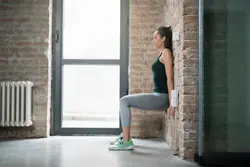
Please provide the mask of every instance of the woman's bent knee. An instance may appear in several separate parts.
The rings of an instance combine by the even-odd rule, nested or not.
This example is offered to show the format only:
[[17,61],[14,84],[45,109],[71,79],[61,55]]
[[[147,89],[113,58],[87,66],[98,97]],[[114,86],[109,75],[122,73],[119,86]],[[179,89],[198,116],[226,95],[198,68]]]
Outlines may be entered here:
[[120,97],[120,104],[128,104],[128,101],[129,95],[125,95],[127,96],[123,96],[121,99]]

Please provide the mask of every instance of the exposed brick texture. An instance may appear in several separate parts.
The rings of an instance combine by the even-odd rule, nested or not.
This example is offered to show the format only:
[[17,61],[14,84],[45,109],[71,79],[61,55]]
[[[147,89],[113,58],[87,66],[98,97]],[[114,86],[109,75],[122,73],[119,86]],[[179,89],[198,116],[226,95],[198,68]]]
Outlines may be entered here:
[[176,41],[173,41],[174,59],[174,77],[175,87],[179,92],[179,107],[176,108],[176,115],[174,119],[165,113],[164,127],[165,125],[164,138],[166,141],[182,158],[187,159],[193,159],[194,154],[196,150],[196,75],[196,55],[197,49],[196,45],[197,41],[197,8],[195,0],[166,0],[164,12],[165,16],[164,19],[166,26],[171,26],[174,32],[180,32],[180,40]]
[[205,41],[204,50],[204,94],[206,95],[204,101],[204,133],[205,131],[204,142],[205,142],[204,149],[207,151],[227,151],[228,125],[228,83],[228,79],[227,56],[227,12],[227,1],[220,1],[212,0],[205,3],[204,24],[204,37]]
[[44,137],[48,136],[50,127],[49,125],[50,117],[49,113],[50,109],[50,100],[51,92],[50,88],[51,82],[51,38],[52,0],[0,0],[0,46],[0,81],[5,81],[29,80],[34,83],[34,90],[33,95],[34,99],[33,104],[33,114],[34,116],[33,121],[34,125],[30,128],[0,128],[0,137]]
[[[196,45],[197,37],[197,8],[195,0],[183,0],[145,1],[139,0],[141,1],[131,1],[130,42],[130,93],[134,93],[151,92],[152,87],[150,66],[152,61],[155,57],[156,53],[151,43],[152,34],[158,26],[162,25],[171,26],[174,32],[180,32],[180,40],[174,42],[174,71],[175,87],[179,92],[179,106],[176,110],[176,116],[173,120],[165,111],[163,122],[163,135],[168,144],[183,158],[192,159],[196,149],[196,70],[196,55],[197,49]],[[161,122],[161,113],[146,111],[132,110],[133,119],[132,136],[145,137],[150,137],[157,136],[161,131],[161,125],[158,123]]]
[[[129,29],[130,33],[130,45],[129,68],[129,94],[140,93],[145,93],[152,92],[153,85],[152,80],[151,68],[151,64],[156,57],[157,56],[157,52],[152,43],[153,35],[154,31],[160,26],[164,26],[163,15],[163,6],[166,0],[130,0],[130,25]],[[132,122],[131,135],[135,137],[154,137],[162,135],[162,120],[163,112],[144,111],[133,109],[132,112]]]

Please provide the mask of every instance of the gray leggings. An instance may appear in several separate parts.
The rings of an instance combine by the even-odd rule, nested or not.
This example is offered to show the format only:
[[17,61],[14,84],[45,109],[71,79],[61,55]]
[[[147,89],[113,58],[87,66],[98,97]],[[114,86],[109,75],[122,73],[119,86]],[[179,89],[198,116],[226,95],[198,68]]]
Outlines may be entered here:
[[140,94],[134,94],[125,96],[120,99],[120,115],[122,126],[123,127],[129,127],[131,124],[131,112],[130,107],[139,109],[144,110],[160,111],[168,108],[169,106],[169,101],[168,94],[164,93],[142,93]]

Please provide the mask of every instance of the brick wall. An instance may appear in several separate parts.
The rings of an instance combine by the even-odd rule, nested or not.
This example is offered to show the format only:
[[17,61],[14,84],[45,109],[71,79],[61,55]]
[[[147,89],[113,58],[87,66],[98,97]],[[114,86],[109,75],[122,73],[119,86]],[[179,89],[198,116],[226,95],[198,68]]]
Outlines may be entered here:
[[204,37],[205,41],[204,50],[204,94],[206,95],[204,101],[204,115],[205,123],[204,121],[205,142],[204,149],[207,151],[227,151],[227,141],[228,135],[227,131],[228,129],[227,125],[228,117],[228,79],[227,56],[227,1],[221,1],[211,0],[205,3],[204,24]]
[[180,32],[180,40],[176,41],[173,41],[174,59],[174,77],[175,87],[179,92],[179,107],[176,108],[176,115],[174,119],[166,113],[165,114],[164,124],[165,128],[164,134],[164,138],[169,145],[183,158],[188,159],[193,159],[194,154],[196,149],[196,74],[196,55],[197,49],[196,45],[197,35],[197,11],[196,0],[166,0],[165,7],[164,11],[165,15],[164,19],[166,26],[171,26],[174,32]]
[[[157,52],[152,43],[153,35],[154,31],[160,26],[164,25],[163,18],[163,5],[165,2],[165,0],[130,0],[130,29],[129,27],[130,34],[130,45],[129,68],[129,94],[140,93],[145,93],[152,92],[153,85],[152,80],[151,68],[151,64],[156,57],[157,56]],[[132,122],[131,135],[135,137],[154,137],[162,135],[162,120],[163,112],[144,111],[133,109],[132,112]]]
[[[148,111],[132,110],[132,136],[145,137],[164,136],[164,138],[171,147],[184,158],[193,159],[196,147],[196,64],[196,55],[197,49],[196,45],[197,35],[197,8],[195,0],[137,0],[131,1],[130,14],[130,62],[129,73],[130,93],[135,93],[152,92],[152,81],[150,67],[152,61],[157,54],[151,43],[152,35],[156,28],[162,25],[170,26],[173,28],[173,32],[180,32],[180,40],[174,42],[174,56],[175,88],[179,90],[179,106],[176,110],[176,115],[175,119],[171,118],[167,113],[154,112]],[[163,126],[163,133],[161,125],[161,121]],[[162,115],[164,119],[162,120]]]
[[9,80],[13,81],[22,80],[31,80],[34,84],[34,90],[33,94],[34,98],[33,105],[34,125],[30,128],[0,128],[0,137],[44,137],[48,136],[50,127],[49,125],[50,115],[49,116],[51,89],[50,91],[51,69],[51,32],[52,0],[18,0],[0,0],[0,45],[0,81]]

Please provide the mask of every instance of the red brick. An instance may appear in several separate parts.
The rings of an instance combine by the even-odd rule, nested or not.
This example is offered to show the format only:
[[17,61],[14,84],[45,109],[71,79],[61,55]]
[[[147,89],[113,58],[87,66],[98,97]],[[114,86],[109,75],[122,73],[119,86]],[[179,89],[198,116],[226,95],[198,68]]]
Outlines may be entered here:
[[197,13],[198,12],[196,7],[184,7],[184,15],[196,15]]
[[198,17],[196,16],[190,15],[192,16],[188,15],[185,15],[184,18],[184,23],[196,23],[198,19]]
[[179,63],[179,66],[182,67],[196,67],[197,63],[197,59],[181,59]]
[[197,39],[197,32],[195,31],[191,31],[193,32],[185,32],[184,35],[184,40],[192,40],[196,41]]
[[185,22],[184,25],[183,29],[184,27],[184,31],[197,31],[197,23],[192,23],[194,22],[190,23],[191,22],[187,23],[189,22]]
[[193,7],[191,8],[196,8],[197,1],[195,0],[184,0],[183,2],[183,6],[184,8],[189,7],[187,8]]
[[178,93],[183,94],[196,94],[197,92],[197,87],[195,86],[180,86],[180,92]]

